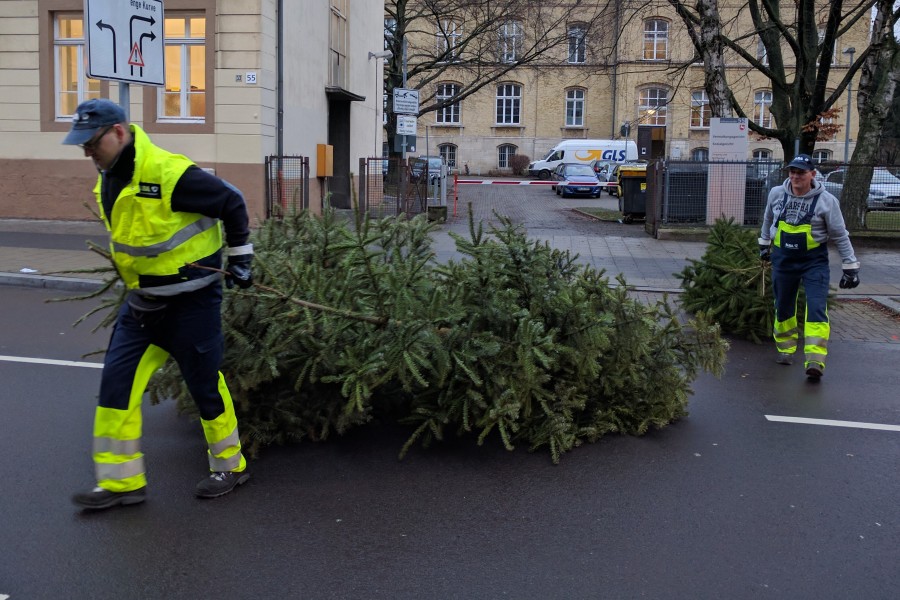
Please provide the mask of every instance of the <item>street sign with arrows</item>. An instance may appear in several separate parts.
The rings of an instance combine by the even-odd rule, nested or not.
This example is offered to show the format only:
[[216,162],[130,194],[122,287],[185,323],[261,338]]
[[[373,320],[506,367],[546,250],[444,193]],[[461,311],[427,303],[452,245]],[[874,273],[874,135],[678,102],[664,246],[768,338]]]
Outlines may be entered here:
[[165,86],[164,51],[164,17],[163,0],[85,0],[85,26],[88,50],[88,75],[93,78],[113,80],[144,85]]

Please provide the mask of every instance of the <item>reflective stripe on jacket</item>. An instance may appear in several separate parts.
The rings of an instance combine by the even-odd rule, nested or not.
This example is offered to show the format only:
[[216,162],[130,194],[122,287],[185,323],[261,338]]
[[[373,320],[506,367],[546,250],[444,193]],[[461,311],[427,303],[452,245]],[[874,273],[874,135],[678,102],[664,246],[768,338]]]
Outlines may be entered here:
[[110,243],[113,259],[127,288],[145,290],[151,295],[168,296],[204,287],[219,277],[217,273],[184,267],[188,263],[196,263],[217,267],[221,265],[222,232],[219,220],[196,213],[173,211],[171,207],[172,193],[183,173],[194,163],[185,156],[174,154],[154,145],[140,127],[131,124],[135,148],[135,167],[132,179],[120,192],[113,205],[111,219],[104,212],[101,194],[102,176],[98,180],[94,190],[103,220],[111,236]]

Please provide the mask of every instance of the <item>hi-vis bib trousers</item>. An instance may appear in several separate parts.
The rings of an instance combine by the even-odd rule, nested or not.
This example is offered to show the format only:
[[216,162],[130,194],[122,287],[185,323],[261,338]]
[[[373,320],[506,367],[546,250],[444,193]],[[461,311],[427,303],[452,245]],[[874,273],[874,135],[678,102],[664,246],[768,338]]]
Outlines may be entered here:
[[812,239],[810,222],[818,199],[816,195],[805,218],[795,226],[785,223],[783,213],[779,217],[774,243],[775,249],[772,255],[772,281],[775,305],[774,338],[778,351],[793,355],[797,351],[799,333],[798,322],[796,313],[800,282],[803,282],[806,299],[804,334],[805,367],[812,361],[825,365],[830,329],[827,308],[830,274],[827,247]]
[[243,471],[246,467],[238,435],[237,422],[231,397],[219,368],[224,349],[220,312],[222,292],[219,282],[200,289],[166,298],[169,306],[157,312],[146,314],[136,313],[126,302],[119,312],[105,359],[101,382],[99,405],[95,414],[93,455],[98,486],[116,492],[135,490],[146,485],[144,462],[140,446],[142,428],[141,407],[142,397],[151,376],[171,356],[177,363],[199,411],[208,449],[210,471]]

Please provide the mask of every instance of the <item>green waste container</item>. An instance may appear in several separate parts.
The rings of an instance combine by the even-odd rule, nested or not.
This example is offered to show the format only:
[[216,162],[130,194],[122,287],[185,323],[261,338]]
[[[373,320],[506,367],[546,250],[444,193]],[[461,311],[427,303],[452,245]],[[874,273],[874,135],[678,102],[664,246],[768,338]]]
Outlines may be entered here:
[[620,167],[618,175],[621,190],[620,207],[625,222],[630,223],[636,218],[644,219],[646,215],[646,194],[647,188],[646,165],[637,165],[633,166],[624,166]]

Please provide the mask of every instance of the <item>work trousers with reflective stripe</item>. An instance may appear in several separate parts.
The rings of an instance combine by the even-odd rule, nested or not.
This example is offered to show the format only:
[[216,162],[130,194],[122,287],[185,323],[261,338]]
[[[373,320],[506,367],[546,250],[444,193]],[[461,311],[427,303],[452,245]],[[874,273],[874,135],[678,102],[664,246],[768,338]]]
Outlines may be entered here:
[[221,284],[217,282],[202,289],[167,298],[168,307],[157,312],[140,314],[124,303],[118,314],[105,359],[101,382],[99,404],[95,415],[93,455],[98,485],[107,490],[120,492],[137,489],[146,485],[143,455],[140,448],[142,428],[141,401],[150,377],[172,356],[178,365],[187,386],[198,408],[208,448],[210,471],[243,471],[246,467],[239,440],[237,422],[231,397],[219,367],[224,353],[220,311],[222,298]]
[[774,340],[779,351],[792,354],[797,350],[799,330],[796,312],[800,285],[802,280],[806,298],[806,306],[804,330],[804,349],[806,367],[811,360],[825,365],[830,329],[827,308],[830,275],[827,249],[824,244],[811,250],[794,255],[775,247],[772,256],[772,282],[775,305]]

